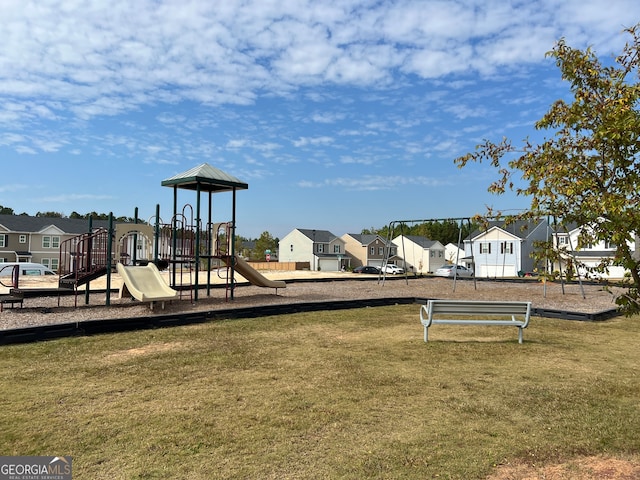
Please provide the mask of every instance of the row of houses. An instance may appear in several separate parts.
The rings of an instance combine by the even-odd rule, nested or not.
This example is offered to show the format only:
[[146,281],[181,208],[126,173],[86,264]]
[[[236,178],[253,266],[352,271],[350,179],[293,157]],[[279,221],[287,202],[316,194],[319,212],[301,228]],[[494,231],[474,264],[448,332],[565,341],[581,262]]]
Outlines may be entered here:
[[[476,231],[469,235],[460,246],[452,244],[445,245],[424,237],[401,235],[395,236],[390,242],[380,236],[348,233],[339,237],[328,230],[304,229],[295,229],[279,241],[279,260],[290,262],[308,262],[312,270],[335,271],[354,268],[361,265],[382,266],[385,261],[404,267],[407,271],[421,274],[432,273],[446,263],[456,263],[472,269],[478,277],[485,278],[513,277],[535,271],[556,270],[566,270],[568,259],[575,265],[581,265],[579,273],[586,276],[588,271],[614,255],[616,246],[608,242],[602,242],[577,250],[578,240],[583,227],[576,227],[554,232],[546,220],[532,222],[521,221],[506,225],[501,222],[490,222],[487,227]],[[551,238],[554,244],[568,251],[563,264],[539,265],[531,256],[537,243]],[[623,267],[613,266],[601,277],[622,278],[625,274]]]
[[[338,271],[364,265],[381,266],[386,262],[402,266],[414,273],[432,273],[445,263],[458,263],[473,269],[478,277],[514,277],[520,273],[543,269],[548,267],[535,264],[531,256],[536,241],[549,239],[551,228],[545,220],[535,222],[517,222],[506,226],[497,222],[490,223],[487,228],[473,232],[461,245],[444,245],[428,238],[408,235],[397,235],[390,242],[379,235],[372,235],[349,233],[338,236],[327,230],[317,229],[294,229],[279,241],[278,260],[282,262],[297,262],[308,263],[310,270]],[[89,221],[82,219],[35,217],[21,215],[0,215],[0,262],[28,262],[41,263],[54,271],[58,269],[59,247],[62,242],[87,231]],[[551,233],[556,245],[568,246],[576,263],[593,268],[605,258],[612,257],[616,246],[605,242],[575,251],[581,229],[577,227],[569,230]],[[615,278],[623,277],[624,271],[619,267],[611,267],[608,276]],[[93,221],[93,227],[106,226],[106,221]],[[550,266],[556,270],[560,266]]]

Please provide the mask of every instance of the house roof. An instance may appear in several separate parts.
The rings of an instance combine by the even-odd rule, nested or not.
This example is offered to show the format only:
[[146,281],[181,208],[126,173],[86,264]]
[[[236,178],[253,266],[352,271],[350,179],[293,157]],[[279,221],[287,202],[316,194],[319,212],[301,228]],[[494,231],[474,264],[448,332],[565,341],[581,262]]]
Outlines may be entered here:
[[[49,217],[39,217],[23,215],[0,215],[0,224],[12,232],[27,233],[39,232],[51,226],[55,226],[64,233],[75,234],[80,234],[88,231],[89,223],[88,219],[84,219]],[[103,220],[92,220],[92,227],[108,227],[108,222]]]
[[[429,239],[426,237],[421,236],[405,235],[404,238],[425,249],[431,248],[435,245],[440,243],[440,242]],[[395,238],[394,242],[397,240],[401,242],[403,235],[401,235]]]
[[543,223],[543,220],[518,220],[505,226],[505,221],[489,221],[486,228],[478,229],[471,233],[465,240],[470,240],[482,235],[491,230],[497,228],[521,239],[525,239],[539,226]]
[[376,239],[380,239],[383,243],[387,242],[378,235],[374,234],[360,234],[348,233],[347,235],[358,241],[361,245],[365,246],[370,244],[376,241]]
[[332,241],[338,237],[331,232],[326,230],[310,229],[296,229],[301,233],[310,239],[315,242],[324,243],[328,243]]
[[248,184],[206,163],[204,163],[191,169],[164,180],[161,183],[162,186],[173,186],[180,188],[191,190],[197,190],[198,186],[203,192],[216,192],[231,191],[235,189],[248,189]]

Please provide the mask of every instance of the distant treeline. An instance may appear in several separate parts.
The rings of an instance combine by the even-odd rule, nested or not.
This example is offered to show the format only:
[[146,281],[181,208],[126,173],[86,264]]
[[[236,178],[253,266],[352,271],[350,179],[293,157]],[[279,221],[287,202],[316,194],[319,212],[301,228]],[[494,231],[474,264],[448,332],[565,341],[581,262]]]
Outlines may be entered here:
[[[59,212],[47,211],[49,212],[38,212],[33,216],[37,217],[58,218],[85,219],[93,218],[97,220],[108,220],[110,214],[93,212],[82,214],[74,211],[68,216],[63,213]],[[19,214],[14,211],[14,209],[0,205],[0,214],[5,215],[28,216],[32,216],[24,212]],[[133,222],[135,218],[131,217],[122,216],[120,217],[114,217],[114,221],[121,222]],[[145,223],[143,220],[138,219],[138,223]]]
[[360,233],[365,234],[376,234],[386,239],[391,233],[394,238],[399,235],[424,237],[434,241],[438,241],[444,245],[449,243],[458,244],[459,239],[465,239],[473,231],[478,230],[478,225],[472,222],[464,221],[460,226],[460,221],[454,220],[444,220],[440,221],[410,222],[400,224],[394,224],[392,233],[389,226],[378,228],[365,229]]

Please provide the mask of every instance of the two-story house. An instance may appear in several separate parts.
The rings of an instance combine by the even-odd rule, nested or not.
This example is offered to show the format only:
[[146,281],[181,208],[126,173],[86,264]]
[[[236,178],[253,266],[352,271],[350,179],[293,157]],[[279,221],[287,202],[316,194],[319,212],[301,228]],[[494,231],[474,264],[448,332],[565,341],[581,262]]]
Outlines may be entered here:
[[313,229],[295,229],[279,240],[279,260],[285,262],[308,262],[312,271],[339,271],[350,267],[350,258],[346,253],[344,240],[327,230]]
[[[601,241],[582,246],[579,238],[586,227],[573,224],[564,228],[558,228],[553,233],[553,246],[560,251],[562,256],[562,265],[556,262],[551,266],[552,270],[565,272],[569,266],[573,269],[573,274],[578,273],[584,278],[623,278],[626,271],[624,267],[614,265],[608,266],[605,272],[599,272],[595,271],[599,265],[612,259],[618,246],[609,241]],[[630,250],[635,251],[636,241],[628,243]]]
[[[27,262],[40,263],[54,271],[58,269],[60,244],[66,240],[80,234],[87,232],[89,224],[88,220],[82,219],[47,217],[38,217],[23,215],[0,215],[0,262]],[[107,222],[93,220],[93,227],[107,226]]]
[[537,265],[531,255],[535,248],[534,242],[548,240],[548,224],[545,219],[535,221],[517,221],[507,225],[503,222],[493,221],[488,223],[488,228],[474,231],[464,240],[465,258],[478,278],[516,277],[519,272],[529,272],[539,268],[544,269],[545,265]]
[[[397,247],[398,256],[402,258],[406,266],[407,271],[417,273],[432,273],[446,263],[445,251],[445,247],[438,241],[431,240],[425,237],[408,235],[399,235],[393,239],[393,244]],[[397,264],[402,266],[402,262]]]
[[388,256],[391,263],[397,262],[397,250],[394,244],[388,244],[381,236],[374,234],[361,234],[347,233],[341,237],[345,244],[346,252],[351,259],[351,267],[356,267],[366,265],[374,266],[379,268],[382,266],[386,256]]

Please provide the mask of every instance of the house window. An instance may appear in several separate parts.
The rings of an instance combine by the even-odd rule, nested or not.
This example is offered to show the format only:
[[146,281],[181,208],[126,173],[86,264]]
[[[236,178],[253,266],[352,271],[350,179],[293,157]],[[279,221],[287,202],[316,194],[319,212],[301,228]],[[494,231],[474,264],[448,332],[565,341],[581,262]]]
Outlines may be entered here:
[[2,248],[6,247],[6,236],[4,235],[0,235],[0,248]]
[[371,255],[375,255],[375,247],[371,246],[373,247],[370,247],[370,253]]
[[384,247],[379,247],[378,250],[378,255],[383,256],[384,254]]
[[489,243],[480,242],[480,253],[483,254],[490,254],[491,252],[491,244]]
[[317,252],[319,253],[323,253],[324,251],[324,244],[318,244],[317,247]]
[[442,258],[443,256],[443,251],[439,250],[438,253],[438,258]]
[[430,251],[430,258],[435,258],[435,253],[434,251]]
[[561,245],[565,245],[567,242],[567,237],[565,236],[559,236],[558,239],[558,244]]
[[25,244],[26,242],[27,236],[23,234],[19,236],[19,243],[21,244]]
[[293,252],[293,244],[291,244],[290,247],[290,252]]
[[507,253],[508,254],[513,254],[513,242],[501,242],[500,245],[500,253],[503,254]]
[[50,258],[52,259],[47,258],[43,258],[40,263],[46,267],[54,271],[58,271],[59,259],[57,258]]
[[43,236],[42,239],[42,247],[45,248],[59,248],[60,242],[60,237],[56,236]]
[[340,253],[340,245],[334,245],[334,253]]

